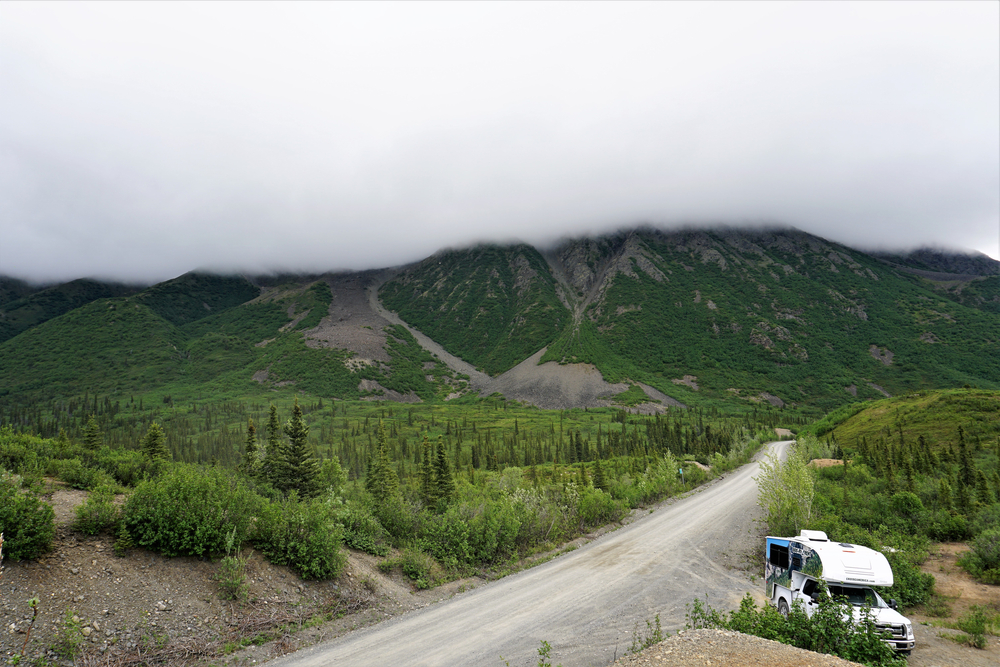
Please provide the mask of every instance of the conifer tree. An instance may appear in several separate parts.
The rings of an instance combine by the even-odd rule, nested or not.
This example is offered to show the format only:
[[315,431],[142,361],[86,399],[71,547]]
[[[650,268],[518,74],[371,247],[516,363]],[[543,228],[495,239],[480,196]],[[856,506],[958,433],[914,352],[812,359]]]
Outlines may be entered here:
[[968,515],[972,512],[973,506],[973,502],[971,488],[960,481],[958,485],[957,496],[957,502],[959,510],[963,514]]
[[157,422],[152,422],[142,441],[141,448],[144,454],[150,459],[155,460],[168,461],[170,457],[166,442],[166,436],[162,428]]
[[958,429],[959,437],[959,453],[961,469],[960,486],[972,487],[975,483],[974,466],[964,438],[964,430],[960,425]]
[[259,471],[260,464],[258,456],[258,445],[256,435],[256,428],[251,416],[248,420],[246,432],[244,459],[241,466],[244,473],[251,477],[256,477]]
[[978,502],[983,505],[987,505],[993,503],[993,495],[989,488],[987,479],[985,474],[982,470],[978,469],[976,471],[976,493]]
[[103,435],[97,422],[93,414],[89,418],[84,431],[84,443],[87,449],[94,451],[98,450],[103,445]]
[[279,479],[282,475],[283,463],[283,444],[281,436],[281,429],[276,407],[272,403],[269,410],[269,418],[266,428],[267,442],[262,461],[259,451],[257,456],[260,461],[260,476],[277,488]]
[[388,456],[386,435],[380,419],[377,431],[377,449],[369,464],[365,482],[366,489],[377,502],[383,502],[398,495],[398,479],[391,465]]
[[951,512],[953,508],[952,505],[952,489],[947,479],[942,478],[939,484],[938,499],[942,509]]
[[446,503],[452,499],[456,492],[456,485],[446,455],[445,446],[440,435],[439,435],[437,446],[437,454],[434,472],[434,480],[437,499]]
[[906,483],[906,490],[912,493],[916,493],[914,471],[911,459],[907,452],[904,456],[903,461],[904,475]]
[[420,497],[425,506],[429,507],[434,505],[437,499],[437,493],[434,475],[434,458],[432,445],[425,433],[422,443],[419,478],[420,486]]
[[599,489],[603,491],[607,491],[607,484],[602,466],[599,458],[594,462],[593,483],[594,488]]
[[288,442],[284,449],[280,468],[279,483],[275,485],[284,491],[296,490],[301,497],[308,498],[315,497],[320,491],[319,478],[320,466],[308,442],[309,429],[304,422],[302,410],[296,397],[293,408],[292,417],[284,426],[284,432],[288,437]]

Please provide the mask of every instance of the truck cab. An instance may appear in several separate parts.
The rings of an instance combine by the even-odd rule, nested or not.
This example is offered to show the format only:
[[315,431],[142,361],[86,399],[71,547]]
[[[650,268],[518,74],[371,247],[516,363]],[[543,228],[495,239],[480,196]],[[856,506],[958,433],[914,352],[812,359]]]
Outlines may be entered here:
[[823,532],[803,530],[798,537],[767,537],[765,557],[765,593],[781,613],[786,615],[796,602],[801,603],[807,615],[811,617],[818,607],[819,599],[825,584],[826,594],[850,604],[855,621],[860,622],[866,612],[870,614],[877,628],[887,634],[886,643],[897,652],[909,654],[915,644],[911,622],[897,611],[895,601],[886,602],[873,588],[879,586],[891,586],[893,582],[892,571],[883,553],[853,544],[831,542]]

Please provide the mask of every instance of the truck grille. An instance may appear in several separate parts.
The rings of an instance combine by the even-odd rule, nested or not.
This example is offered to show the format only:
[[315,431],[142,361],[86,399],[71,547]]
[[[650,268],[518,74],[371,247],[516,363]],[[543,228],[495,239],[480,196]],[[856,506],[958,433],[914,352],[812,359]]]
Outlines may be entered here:
[[879,624],[876,624],[876,628],[881,632],[885,632],[890,633],[893,639],[906,639],[906,632],[905,627],[901,624]]

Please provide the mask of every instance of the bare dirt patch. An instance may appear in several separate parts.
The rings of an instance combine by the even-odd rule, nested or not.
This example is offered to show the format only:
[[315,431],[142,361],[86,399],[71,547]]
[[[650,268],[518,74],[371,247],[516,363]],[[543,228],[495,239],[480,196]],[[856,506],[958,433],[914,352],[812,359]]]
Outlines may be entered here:
[[896,355],[887,348],[872,344],[869,349],[871,356],[882,363],[887,366],[891,365],[893,357]]
[[681,385],[685,385],[689,387],[695,391],[699,391],[699,387],[697,383],[697,376],[689,375],[684,375],[683,378],[677,379],[672,379],[673,384]]
[[387,363],[391,360],[385,349],[386,335],[383,329],[391,323],[372,309],[366,289],[376,280],[376,272],[361,272],[334,275],[325,277],[333,296],[327,316],[322,319],[317,327],[305,332],[306,344],[311,347],[335,347],[349,350],[364,359]]
[[986,649],[981,650],[958,644],[944,636],[954,636],[959,632],[942,626],[966,614],[973,605],[985,606],[1000,611],[1000,586],[992,586],[976,582],[957,565],[957,558],[969,548],[961,543],[938,544],[921,569],[935,577],[935,592],[949,604],[951,613],[945,617],[930,616],[925,607],[918,607],[906,613],[914,624],[917,646],[909,660],[910,667],[954,666],[959,667],[995,667],[1000,664],[1000,638],[988,636]]
[[838,459],[813,459],[807,465],[814,468],[823,468],[836,466],[840,465],[841,466],[843,465],[843,461]]

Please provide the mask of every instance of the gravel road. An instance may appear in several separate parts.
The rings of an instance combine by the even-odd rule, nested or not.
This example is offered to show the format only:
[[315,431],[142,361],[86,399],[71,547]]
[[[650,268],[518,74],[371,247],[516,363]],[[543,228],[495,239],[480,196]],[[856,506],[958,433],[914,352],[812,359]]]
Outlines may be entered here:
[[[550,642],[552,663],[565,666],[608,665],[630,648],[634,626],[659,614],[664,631],[683,627],[685,607],[696,595],[717,608],[734,608],[747,590],[759,594],[760,585],[741,571],[728,567],[756,543],[751,518],[755,511],[757,463],[752,463],[630,524],[549,562],[447,600],[274,661],[272,667],[324,667],[328,665],[477,665],[501,667],[501,654],[511,667],[537,664],[540,641]],[[772,443],[769,447],[784,456],[789,441]]]

